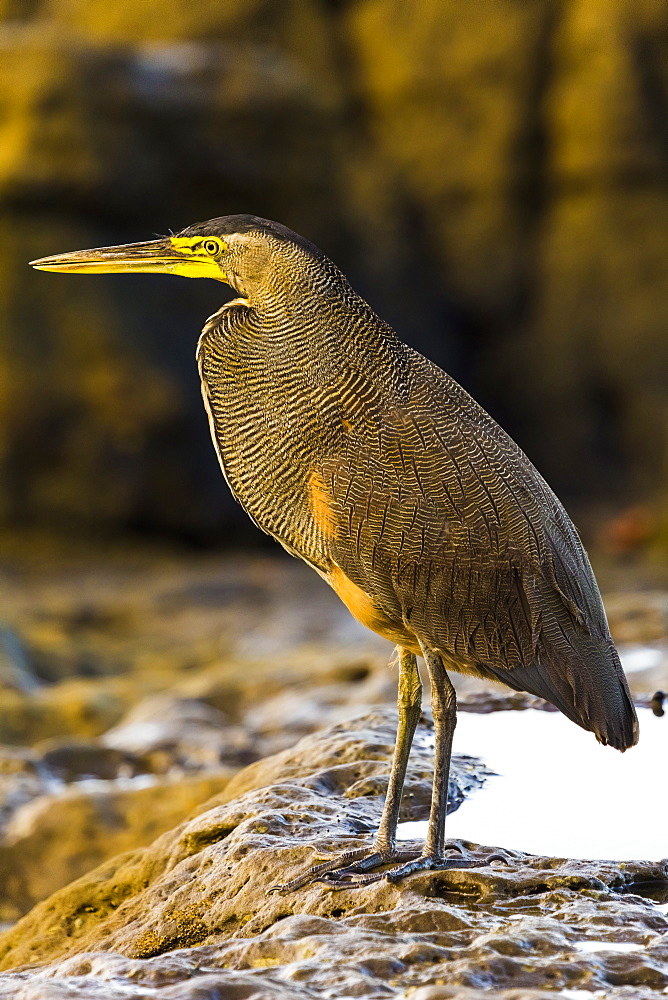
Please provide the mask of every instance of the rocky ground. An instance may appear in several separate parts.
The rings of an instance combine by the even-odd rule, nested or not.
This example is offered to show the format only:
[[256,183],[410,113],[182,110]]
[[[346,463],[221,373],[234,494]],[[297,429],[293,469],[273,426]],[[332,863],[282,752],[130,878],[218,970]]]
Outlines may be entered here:
[[[526,1000],[553,992],[570,997],[656,998],[668,990],[668,866],[653,862],[572,861],[521,854],[510,844],[468,845],[481,866],[413,876],[398,886],[385,881],[360,889],[335,890],[319,883],[290,893],[267,893],[322,857],[367,843],[379,816],[393,742],[396,672],[387,666],[388,646],[354,624],[331,592],[304,568],[288,559],[124,553],[92,561],[84,554],[55,555],[4,556],[0,563],[0,916],[7,928],[0,938],[0,998],[215,998],[413,996],[418,1000],[494,996]],[[608,602],[614,634],[621,646],[649,649],[648,666],[630,674],[634,693],[645,705],[668,681],[665,647],[668,598],[662,593],[612,594]],[[426,818],[431,776],[429,719],[424,716],[413,753],[402,820]],[[461,679],[459,705],[471,711],[537,706],[536,700]],[[484,764],[461,755],[455,762],[450,791],[452,809],[485,780]],[[499,847],[507,860],[483,863]]]

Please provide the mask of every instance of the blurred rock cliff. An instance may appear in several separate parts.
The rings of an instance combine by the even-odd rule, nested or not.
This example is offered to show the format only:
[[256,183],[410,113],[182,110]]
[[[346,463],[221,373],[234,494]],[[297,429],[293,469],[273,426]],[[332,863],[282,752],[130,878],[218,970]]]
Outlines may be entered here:
[[193,353],[201,323],[229,294],[223,285],[146,276],[73,278],[33,272],[25,264],[35,257],[77,248],[138,240],[217,215],[246,211],[280,220],[322,246],[401,336],[449,369],[507,427],[566,501],[609,504],[614,510],[643,501],[659,505],[668,477],[668,7],[659,0],[499,0],[474,4],[420,0],[224,0],[114,0],[0,0],[0,522],[7,528],[36,525],[54,531],[142,530],[221,540],[242,520],[219,475],[200,402]]

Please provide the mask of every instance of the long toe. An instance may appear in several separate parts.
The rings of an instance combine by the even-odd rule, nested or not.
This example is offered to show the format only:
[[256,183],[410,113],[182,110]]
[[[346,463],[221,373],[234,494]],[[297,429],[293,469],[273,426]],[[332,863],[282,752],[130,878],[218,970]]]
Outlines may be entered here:
[[287,892],[300,888],[309,883],[320,882],[332,887],[352,886],[357,884],[356,877],[361,876],[375,868],[390,864],[404,863],[421,856],[418,849],[396,851],[379,851],[372,848],[368,848],[355,851],[347,852],[321,864],[312,867],[288,883],[271,887],[269,892]]

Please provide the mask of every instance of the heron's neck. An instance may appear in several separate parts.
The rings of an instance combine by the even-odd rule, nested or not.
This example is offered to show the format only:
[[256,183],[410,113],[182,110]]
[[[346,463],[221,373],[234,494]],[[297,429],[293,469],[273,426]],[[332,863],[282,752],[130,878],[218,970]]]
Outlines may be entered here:
[[205,339],[226,341],[230,352],[240,360],[245,357],[250,365],[256,362],[267,370],[284,371],[288,368],[301,367],[307,377],[330,370],[335,373],[339,367],[353,367],[373,378],[390,372],[401,356],[404,348],[392,329],[376,315],[369,305],[343,280],[334,286],[330,283],[297,289],[285,287],[261,296],[240,296],[227,304],[207,322],[204,332]]

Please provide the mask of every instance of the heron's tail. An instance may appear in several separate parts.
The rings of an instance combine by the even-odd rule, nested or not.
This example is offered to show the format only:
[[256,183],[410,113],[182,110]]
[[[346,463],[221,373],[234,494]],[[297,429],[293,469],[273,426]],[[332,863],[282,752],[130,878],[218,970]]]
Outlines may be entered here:
[[539,656],[530,666],[518,666],[508,670],[491,667],[487,668],[503,683],[517,690],[532,693],[552,703],[566,716],[581,727],[594,733],[599,742],[624,752],[638,742],[638,721],[627,681],[612,639],[605,640],[579,634],[576,646],[566,643],[560,648],[542,649]]

